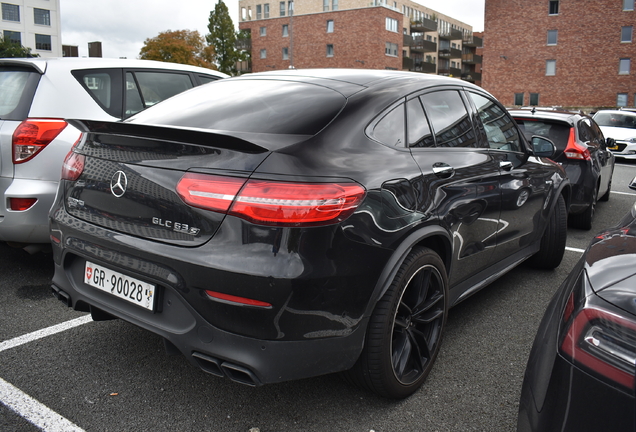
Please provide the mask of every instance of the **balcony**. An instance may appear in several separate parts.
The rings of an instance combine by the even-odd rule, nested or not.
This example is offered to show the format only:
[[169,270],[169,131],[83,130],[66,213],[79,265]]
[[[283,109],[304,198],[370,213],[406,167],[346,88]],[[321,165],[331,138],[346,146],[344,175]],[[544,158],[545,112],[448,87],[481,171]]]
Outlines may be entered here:
[[421,52],[437,52],[437,43],[423,39],[423,37],[413,37],[409,35],[403,35],[403,44],[406,48],[408,46],[412,51]]
[[457,68],[449,67],[440,67],[438,70],[438,74],[441,75],[453,77],[460,77],[462,76],[461,69]]
[[482,56],[476,54],[470,53],[466,53],[462,55],[462,62],[466,64],[481,64],[482,62]]
[[462,58],[462,54],[461,50],[454,48],[446,48],[444,49],[440,49],[438,53],[439,57],[449,59]]
[[422,18],[421,20],[415,21],[411,21],[411,32],[423,33],[428,32],[432,32],[437,31],[437,22],[426,18]]
[[483,39],[475,36],[470,36],[472,37],[464,38],[463,43],[464,46],[471,47],[482,47],[483,45]]
[[440,39],[451,40],[463,40],[463,34],[461,31],[454,29],[450,29],[450,31],[439,32],[439,35],[438,33]]
[[415,61],[412,71],[426,73],[430,73],[435,74],[437,70],[437,65],[434,63],[432,63],[424,61],[417,61],[416,63]]
[[481,75],[483,74],[476,72],[465,72],[461,74],[461,79],[469,82],[473,83],[481,81]]
[[236,67],[237,71],[239,74],[248,73],[252,72],[252,66],[251,61],[240,61],[236,62]]
[[403,57],[402,68],[404,70],[412,71],[414,67],[414,63],[415,63],[413,59],[408,57]]
[[235,49],[241,51],[251,51],[252,47],[252,42],[251,38],[246,38],[244,39],[237,39],[235,42]]

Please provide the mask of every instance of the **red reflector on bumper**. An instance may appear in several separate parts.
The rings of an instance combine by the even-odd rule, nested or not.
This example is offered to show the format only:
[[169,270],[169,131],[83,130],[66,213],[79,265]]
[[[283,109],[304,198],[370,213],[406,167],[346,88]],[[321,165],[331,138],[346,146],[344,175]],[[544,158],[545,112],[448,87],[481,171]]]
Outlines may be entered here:
[[11,211],[23,211],[27,210],[33,206],[37,202],[37,198],[9,198],[10,207]]
[[271,308],[273,306],[269,303],[257,300],[245,298],[217,292],[208,290],[205,290],[206,294],[210,297],[217,300],[227,303],[247,306],[251,306],[267,308]]

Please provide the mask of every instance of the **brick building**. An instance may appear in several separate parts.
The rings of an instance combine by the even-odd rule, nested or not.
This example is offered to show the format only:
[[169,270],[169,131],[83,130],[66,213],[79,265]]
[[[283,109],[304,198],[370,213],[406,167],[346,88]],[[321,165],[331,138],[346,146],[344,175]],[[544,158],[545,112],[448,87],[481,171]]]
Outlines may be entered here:
[[506,0],[485,0],[485,30],[483,56],[483,86],[507,106],[531,105],[572,107],[590,111],[603,107],[636,106],[636,72],[634,65],[636,58],[636,48],[633,31],[636,24],[636,14],[633,0],[520,0],[513,2]]
[[62,57],[62,51],[59,0],[8,0],[1,2],[2,21],[0,19],[0,30],[3,37],[13,41],[31,49],[33,54],[38,54],[42,57]]
[[298,0],[294,1],[239,0],[239,28],[251,32],[251,43],[252,63],[243,70],[256,72],[273,69],[327,67],[407,70],[459,77],[479,83],[481,79],[480,70],[481,57],[475,54],[476,47],[481,45],[481,39],[474,38],[471,26],[427,8],[410,0]]

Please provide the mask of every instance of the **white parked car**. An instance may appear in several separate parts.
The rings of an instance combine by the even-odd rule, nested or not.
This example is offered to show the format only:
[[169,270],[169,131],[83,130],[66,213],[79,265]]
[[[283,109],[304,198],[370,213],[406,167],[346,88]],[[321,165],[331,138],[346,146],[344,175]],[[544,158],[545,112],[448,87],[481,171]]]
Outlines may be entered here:
[[114,121],[121,120],[180,92],[228,76],[217,71],[193,66],[143,60],[80,58],[38,59],[0,59],[0,195],[0,241],[36,250],[42,245],[49,245],[48,213],[55,196],[64,158],[81,133],[63,119],[69,118]]
[[600,110],[592,117],[601,129],[606,138],[613,138],[615,142],[614,146],[607,148],[613,152],[616,157],[627,159],[636,159],[636,112],[629,110]]

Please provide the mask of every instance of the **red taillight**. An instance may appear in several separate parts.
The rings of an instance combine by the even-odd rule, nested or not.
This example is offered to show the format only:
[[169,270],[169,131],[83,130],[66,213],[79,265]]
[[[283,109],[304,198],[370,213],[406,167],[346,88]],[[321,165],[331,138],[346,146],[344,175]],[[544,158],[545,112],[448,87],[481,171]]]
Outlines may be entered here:
[[212,298],[217,300],[221,300],[222,302],[238,304],[239,305],[252,306],[266,308],[270,308],[273,306],[269,303],[252,299],[241,297],[231,295],[208,290],[205,290],[206,294]]
[[331,224],[344,220],[353,213],[364,197],[366,190],[356,183],[299,183],[259,180],[252,180],[196,174],[186,174],[178,184],[177,191],[186,203],[201,208],[230,214],[248,220],[257,224],[277,226],[314,226]]
[[636,324],[608,311],[594,308],[588,308],[580,310],[573,320],[561,345],[562,352],[574,362],[619,384],[629,389],[635,389],[636,335]]
[[567,146],[564,152],[565,156],[569,159],[587,160],[591,160],[591,155],[587,147],[582,146],[576,142],[574,128],[570,128],[570,132]]
[[27,210],[33,206],[37,202],[37,198],[9,198],[9,203],[11,211],[23,211]]
[[61,179],[75,181],[79,178],[82,173],[84,168],[85,156],[81,154],[75,153],[72,149],[67,155],[62,166]]
[[13,133],[13,163],[17,164],[25,162],[31,159],[54,139],[58,136],[67,125],[67,121],[56,119],[27,119],[20,124]]

